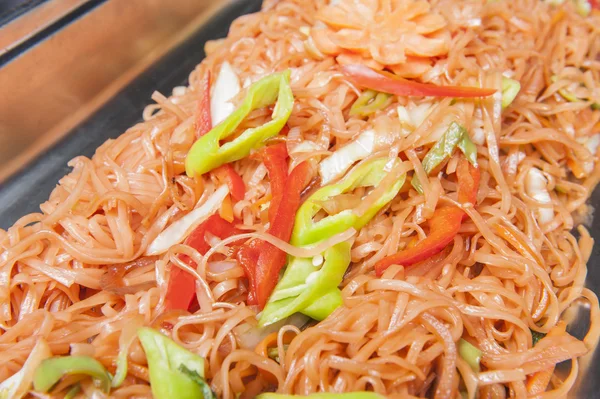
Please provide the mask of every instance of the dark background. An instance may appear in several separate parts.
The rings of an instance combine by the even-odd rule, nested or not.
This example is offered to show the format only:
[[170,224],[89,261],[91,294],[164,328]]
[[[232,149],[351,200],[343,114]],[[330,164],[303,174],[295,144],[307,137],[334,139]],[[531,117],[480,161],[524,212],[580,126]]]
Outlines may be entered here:
[[6,23],[39,5],[48,0],[0,0],[0,26]]

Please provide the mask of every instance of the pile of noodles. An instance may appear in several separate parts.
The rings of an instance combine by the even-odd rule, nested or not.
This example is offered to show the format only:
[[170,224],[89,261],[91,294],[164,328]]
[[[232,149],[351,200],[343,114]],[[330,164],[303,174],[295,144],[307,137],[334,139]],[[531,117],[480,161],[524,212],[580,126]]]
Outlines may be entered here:
[[[577,359],[593,349],[599,332],[598,299],[584,284],[593,241],[582,224],[591,211],[586,202],[600,178],[600,164],[585,141],[599,131],[600,111],[591,110],[592,98],[600,93],[600,15],[581,17],[569,1],[557,7],[540,0],[491,1],[423,0],[343,0],[330,5],[325,0],[266,1],[261,12],[236,19],[227,38],[206,44],[207,58],[191,73],[188,87],[177,87],[169,98],[156,92],[140,123],[101,146],[92,158],[78,157],[70,162],[73,171],[61,180],[39,212],[25,215],[0,236],[0,381],[18,372],[37,341],[45,338],[54,355],[92,355],[114,373],[118,352],[127,351],[130,365],[125,383],[110,394],[115,397],[151,397],[146,357],[134,334],[137,326],[153,326],[207,360],[206,377],[219,398],[251,398],[263,391],[303,394],[322,391],[372,390],[391,397],[457,398],[460,390],[478,392],[481,398],[526,397],[527,376],[571,359],[570,373],[553,376],[545,398],[564,397],[580,375]],[[202,79],[209,70],[215,77],[223,60],[231,63],[244,86],[275,71],[291,68],[295,101],[286,141],[293,166],[306,159],[322,160],[368,126],[391,140],[383,154],[409,160],[425,191],[422,196],[408,186],[359,233],[352,248],[352,264],[342,284],[344,305],[319,324],[294,323],[257,333],[256,309],[246,305],[247,281],[238,263],[221,261],[229,254],[227,244],[213,239],[214,252],[226,255],[205,257],[181,243],[159,257],[143,256],[146,247],[165,227],[191,210],[198,200],[216,190],[209,177],[193,179],[184,175],[183,161],[194,140],[193,126]],[[444,251],[414,268],[391,267],[378,279],[372,267],[379,260],[426,236],[426,221],[438,204],[453,202],[457,183],[446,177],[456,170],[458,156],[451,158],[440,174],[427,179],[419,161],[452,120],[464,125],[477,145],[482,176],[477,206],[470,208],[459,234]],[[485,100],[463,101],[393,97],[388,106],[367,118],[349,117],[349,109],[361,91],[340,74],[339,64],[360,63],[425,82],[500,88],[502,75],[521,81],[521,92],[508,109],[500,110],[499,93]],[[235,204],[234,213],[248,233],[264,236],[264,208],[258,205],[270,191],[266,168],[257,160],[244,159],[233,163],[248,187],[245,199]],[[170,269],[187,266],[177,259],[182,252],[195,259],[199,310],[164,312],[164,295]],[[549,332],[576,302],[589,304],[592,326],[582,342],[568,334],[548,337],[532,348],[531,331]],[[415,130],[405,135],[397,114],[398,105],[415,107],[426,103],[432,110]],[[526,193],[526,175],[533,166],[545,174],[552,203],[541,203]],[[476,375],[458,354],[456,342],[463,336],[483,351],[483,371]],[[271,116],[268,109],[253,112],[243,126],[259,126]],[[576,85],[582,101],[568,102],[557,91]],[[552,219],[546,223],[537,222],[541,209],[552,209]],[[313,143],[309,153],[296,146],[305,141]],[[85,394],[93,393],[93,383],[82,383]],[[277,347],[279,362],[266,355]]]

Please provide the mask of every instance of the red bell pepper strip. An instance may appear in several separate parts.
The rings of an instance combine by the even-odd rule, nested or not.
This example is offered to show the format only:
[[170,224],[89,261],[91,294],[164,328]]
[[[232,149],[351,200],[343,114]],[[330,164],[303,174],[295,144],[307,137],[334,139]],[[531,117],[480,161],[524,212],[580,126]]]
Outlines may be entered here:
[[[178,267],[173,267],[170,274],[165,298],[166,304],[166,310],[177,309],[188,310],[195,294],[195,279],[188,273]],[[214,214],[194,229],[190,235],[185,239],[185,244],[197,250],[200,254],[204,255],[211,247],[206,241],[205,236],[207,232],[223,239],[242,232],[233,226],[233,224],[226,221],[216,214]],[[191,266],[195,265],[187,255],[180,255],[181,260]]]
[[[296,213],[300,205],[302,192],[308,183],[308,177],[311,171],[311,166],[308,162],[304,162],[294,168],[288,177],[287,168],[287,151],[284,143],[265,148],[262,153],[263,160],[269,173],[272,197],[269,212],[269,225],[268,233],[286,242],[290,240]],[[286,263],[286,253],[266,242],[254,240],[238,250],[237,258],[244,269],[249,280],[249,293],[247,301],[250,304],[258,304],[262,310],[277,282],[280,271]]]
[[257,299],[255,295],[257,290],[256,287],[256,275],[255,271],[263,242],[255,239],[246,244],[241,246],[237,249],[236,258],[244,270],[246,277],[248,278],[249,286],[248,294],[246,302],[250,305],[257,305]]
[[592,9],[599,10],[600,10],[600,0],[589,0],[590,4]]
[[270,202],[269,211],[269,220],[273,221],[284,194],[285,185],[288,174],[288,165],[287,160],[288,156],[286,144],[284,143],[280,143],[272,146],[265,147],[262,152],[262,157],[264,164],[268,171],[272,198]]
[[[272,226],[280,203],[283,197],[287,178],[288,178],[287,147],[285,143],[281,143],[265,147],[257,154],[255,158],[262,159],[267,169],[270,181],[271,195],[268,218],[271,226]],[[257,305],[257,299],[255,295],[257,291],[256,282],[256,267],[261,248],[265,244],[259,240],[252,240],[250,243],[239,248],[237,254],[237,259],[244,269],[249,282],[249,289],[247,303]]]
[[211,75],[209,70],[201,83],[201,97],[198,102],[197,114],[197,118],[195,122],[196,138],[198,138],[204,135],[209,132],[212,128],[212,122],[210,110],[210,95]]
[[357,64],[343,66],[342,71],[346,75],[357,85],[381,92],[393,94],[400,96],[422,96],[445,97],[459,98],[476,97],[486,97],[495,93],[496,89],[489,89],[473,87],[447,86],[440,86],[432,84],[418,82],[402,78],[386,72],[378,72],[366,66]]
[[[304,161],[293,169],[286,181],[284,191],[285,201],[280,202],[275,216],[267,232],[286,242],[290,240],[297,211],[301,203],[301,196],[302,192],[309,182],[308,178],[311,174],[312,165],[308,161]],[[256,280],[256,297],[258,304],[261,309],[265,306],[270,295],[274,289],[278,281],[279,273],[285,264],[287,254],[283,251],[269,243],[265,242],[261,250],[256,266],[255,276]]]
[[243,199],[245,195],[246,189],[244,181],[241,177],[235,170],[231,164],[223,164],[211,172],[222,182],[227,184],[232,198],[238,201]]
[[[429,258],[443,250],[448,244],[452,242],[458,233],[466,213],[460,208],[453,206],[445,206],[435,210],[433,215],[429,222],[430,231],[428,236],[413,247],[409,248],[390,256],[384,258],[375,264],[375,271],[379,277],[390,266],[394,264],[401,265],[407,267]],[[458,187],[459,185],[458,196],[459,202],[463,204],[469,202],[475,205],[480,177],[480,172],[478,168],[471,165],[466,159],[462,159],[457,169]]]

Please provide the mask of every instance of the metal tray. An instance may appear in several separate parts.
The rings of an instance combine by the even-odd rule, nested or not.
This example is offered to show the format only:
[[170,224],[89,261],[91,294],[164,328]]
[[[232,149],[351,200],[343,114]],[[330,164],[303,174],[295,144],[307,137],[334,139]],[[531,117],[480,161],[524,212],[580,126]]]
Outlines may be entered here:
[[[154,90],[169,92],[173,87],[187,83],[188,74],[204,57],[203,46],[206,41],[226,36],[229,26],[234,19],[241,15],[258,11],[262,0],[237,0],[227,5],[188,38],[159,59],[148,69],[121,90],[109,101],[24,168],[0,185],[0,228],[7,229],[20,217],[28,213],[39,211],[39,205],[46,200],[60,178],[71,171],[66,162],[78,155],[92,156],[98,146],[108,139],[117,137],[129,127],[140,121],[143,108],[151,102],[150,97]],[[600,398],[600,378],[594,378],[600,371],[600,354],[598,350],[581,363],[580,378],[572,396],[583,399]],[[588,267],[587,286],[600,295],[600,218],[596,218],[589,227],[592,235],[598,243],[594,248]],[[569,332],[580,338],[586,333],[589,323],[589,314],[583,305],[578,311],[576,321],[570,325]],[[600,188],[593,193],[590,203],[600,207]],[[562,371],[568,370],[568,365],[563,364]]]

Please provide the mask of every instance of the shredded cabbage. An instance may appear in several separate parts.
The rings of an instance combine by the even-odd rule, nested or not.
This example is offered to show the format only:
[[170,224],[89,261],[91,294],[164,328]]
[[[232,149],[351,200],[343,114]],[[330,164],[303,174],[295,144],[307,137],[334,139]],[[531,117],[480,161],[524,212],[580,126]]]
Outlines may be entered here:
[[210,104],[211,118],[213,126],[215,126],[227,118],[236,108],[234,104],[229,101],[239,93],[241,89],[239,78],[229,63],[226,60],[221,66],[219,74],[213,87]]
[[228,185],[222,185],[201,205],[186,215],[169,226],[156,237],[146,250],[146,255],[157,255],[165,252],[171,247],[183,241],[190,232],[218,209],[229,192]]

